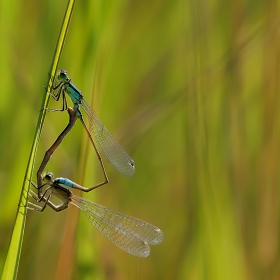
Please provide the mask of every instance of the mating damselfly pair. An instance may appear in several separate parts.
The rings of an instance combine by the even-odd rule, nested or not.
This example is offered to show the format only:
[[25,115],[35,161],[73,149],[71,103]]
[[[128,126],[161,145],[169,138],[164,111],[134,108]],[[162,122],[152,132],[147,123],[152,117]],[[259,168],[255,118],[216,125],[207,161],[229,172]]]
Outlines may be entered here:
[[[142,220],[119,213],[81,197],[74,195],[68,188],[78,189],[87,192],[108,183],[108,179],[103,162],[98,149],[99,148],[114,167],[121,173],[127,177],[133,177],[135,170],[135,163],[119,144],[111,133],[107,130],[91,107],[87,103],[84,99],[82,92],[75,86],[67,75],[67,71],[61,69],[57,76],[59,83],[53,86],[50,93],[53,98],[58,101],[61,96],[63,104],[61,109],[46,109],[49,111],[62,111],[67,110],[69,115],[69,123],[51,147],[46,153],[40,167],[37,172],[37,185],[31,182],[38,192],[37,194],[30,190],[30,196],[38,202],[44,201],[43,207],[36,204],[29,202],[29,209],[37,211],[43,211],[47,205],[57,212],[66,209],[70,203],[82,210],[93,225],[109,240],[121,249],[129,253],[139,257],[147,257],[150,253],[150,249],[149,245],[156,245],[161,243],[164,238],[163,232],[158,228]],[[59,177],[55,179],[51,172],[41,175],[44,169],[53,153],[73,127],[78,118],[80,119],[94,148],[100,163],[105,178],[104,182],[100,183],[89,188],[81,186],[66,178]],[[61,200],[63,204],[55,205],[51,200],[51,196],[55,196]],[[86,125],[80,107],[83,109],[88,117],[89,126]],[[68,107],[67,103],[66,94],[70,97],[74,108]]]

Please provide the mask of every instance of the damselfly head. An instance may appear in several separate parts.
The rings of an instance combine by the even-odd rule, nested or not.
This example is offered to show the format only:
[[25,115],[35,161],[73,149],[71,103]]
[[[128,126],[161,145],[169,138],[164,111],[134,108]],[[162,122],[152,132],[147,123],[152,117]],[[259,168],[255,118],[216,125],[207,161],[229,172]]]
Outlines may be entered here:
[[43,175],[43,179],[44,181],[49,182],[53,180],[54,176],[55,175],[51,172],[47,172],[47,173]]
[[66,70],[60,70],[57,75],[58,80],[66,81],[68,79],[67,72]]

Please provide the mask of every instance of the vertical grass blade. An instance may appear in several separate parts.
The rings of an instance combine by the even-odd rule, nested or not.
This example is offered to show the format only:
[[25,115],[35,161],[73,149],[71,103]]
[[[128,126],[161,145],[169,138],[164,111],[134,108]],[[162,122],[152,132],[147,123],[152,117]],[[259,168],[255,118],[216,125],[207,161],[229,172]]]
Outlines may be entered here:
[[[49,94],[45,91],[41,108],[38,120],[35,134],[26,170],[19,202],[16,218],[12,235],[2,275],[2,280],[16,279],[17,275],[20,257],[25,225],[27,211],[26,206],[28,202],[28,193],[30,185],[27,178],[32,178],[32,174],[34,166],[35,159],[40,138],[43,125],[45,117],[46,111],[42,109],[47,107],[49,100]],[[69,0],[57,43],[52,62],[50,69],[51,76],[54,76],[57,69],[58,64],[63,47],[66,37],[70,22],[71,17],[75,2],[75,0]],[[52,85],[52,80],[49,76],[48,85],[49,89]]]

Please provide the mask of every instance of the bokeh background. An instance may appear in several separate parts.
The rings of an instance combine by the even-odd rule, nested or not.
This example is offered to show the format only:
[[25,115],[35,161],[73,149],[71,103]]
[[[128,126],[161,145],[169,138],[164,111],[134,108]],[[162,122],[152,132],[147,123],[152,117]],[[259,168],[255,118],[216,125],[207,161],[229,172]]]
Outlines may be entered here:
[[[18,279],[252,279],[280,279],[279,237],[280,225],[279,209],[280,123],[279,81],[280,39],[280,9],[278,1],[215,1],[121,0],[115,1],[77,0],[59,68],[68,70],[69,75],[84,94],[104,123],[136,162],[136,174],[131,180],[124,177],[103,160],[111,183],[83,196],[109,208],[140,218],[158,226],[165,234],[165,240],[161,245],[152,247],[151,257],[140,259],[123,252],[101,236],[84,216],[71,206],[65,211],[57,213],[48,208],[44,213],[28,212],[18,275]],[[3,268],[12,231],[23,180],[38,117],[49,69],[67,1],[1,0],[0,5],[0,80],[1,84],[0,105],[0,180],[0,273]],[[75,127],[52,157],[46,171],[52,171],[57,176],[67,177],[85,186],[89,186],[102,180],[102,174],[92,148],[89,143],[81,125],[78,121]],[[47,113],[34,171],[38,168],[45,152],[65,126],[69,116],[65,113]],[[51,100],[50,107],[58,107],[62,104]]]

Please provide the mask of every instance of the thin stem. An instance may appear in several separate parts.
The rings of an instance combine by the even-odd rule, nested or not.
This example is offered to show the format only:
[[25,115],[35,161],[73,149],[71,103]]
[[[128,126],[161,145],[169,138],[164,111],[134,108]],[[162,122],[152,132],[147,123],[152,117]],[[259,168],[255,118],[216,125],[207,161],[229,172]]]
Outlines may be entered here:
[[[42,130],[46,112],[45,108],[47,107],[49,100],[49,95],[47,91],[45,91],[43,97],[41,108],[38,119],[37,125],[33,142],[25,174],[21,193],[14,227],[4,268],[2,275],[2,280],[16,279],[17,275],[22,245],[27,211],[26,207],[28,202],[28,195],[25,194],[29,192],[30,184],[27,179],[32,177],[33,169],[34,169],[35,159]],[[52,79],[51,77],[55,75],[68,30],[72,13],[74,8],[75,0],[69,0],[66,10],[62,25],[56,47],[50,69],[50,75],[48,81],[48,89],[50,89],[52,85]]]

